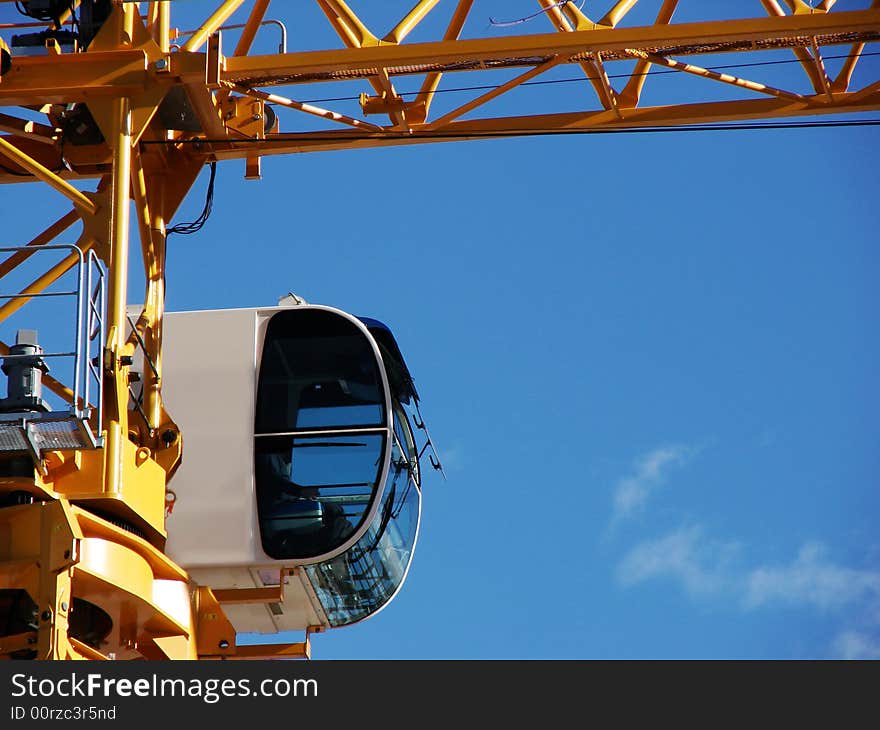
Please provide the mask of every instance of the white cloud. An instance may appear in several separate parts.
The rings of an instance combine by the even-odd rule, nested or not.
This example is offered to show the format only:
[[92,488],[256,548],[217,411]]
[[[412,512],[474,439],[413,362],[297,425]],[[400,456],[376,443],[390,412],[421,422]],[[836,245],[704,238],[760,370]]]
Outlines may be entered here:
[[614,521],[628,517],[643,506],[652,492],[663,483],[665,476],[664,472],[670,466],[680,464],[690,455],[690,450],[684,446],[673,445],[655,449],[642,456],[635,464],[635,473],[620,480],[615,487],[613,496],[614,504]]
[[853,631],[846,631],[837,636],[832,646],[832,650],[834,657],[847,660],[880,659],[880,639],[866,634]]
[[[835,562],[821,542],[805,542],[794,558],[786,563],[745,566],[740,562],[741,546],[735,542],[714,540],[699,525],[679,529],[652,540],[642,541],[627,552],[616,566],[616,579],[622,587],[631,587],[652,580],[665,580],[681,586],[682,590],[695,599],[722,596],[746,611],[783,605],[825,612],[835,611],[846,622],[828,648],[831,657],[846,659],[880,659],[880,572],[850,567]],[[671,468],[683,465],[694,455],[695,449],[679,445],[671,445],[652,450],[635,461],[631,474],[621,479],[614,487],[611,527],[643,508],[655,491],[665,483]]]
[[727,566],[737,549],[733,543],[722,544],[704,540],[701,527],[696,526],[679,530],[656,540],[642,542],[630,551],[619,564],[617,573],[618,579],[624,586],[630,586],[654,578],[666,577],[679,581],[690,595],[703,595],[716,593],[728,587],[730,580]]
[[[664,578],[678,582],[689,595],[696,597],[724,592],[740,596],[740,604],[745,610],[782,604],[828,611],[850,606],[865,608],[880,601],[880,573],[851,568],[833,563],[827,556],[823,545],[815,542],[805,544],[790,564],[779,566],[762,566],[745,571],[737,570],[733,562],[739,550],[737,543],[724,543],[707,539],[700,526],[681,529],[654,540],[644,541],[629,551],[618,565],[617,577],[620,584],[627,587],[652,579]],[[880,658],[880,640],[867,634],[849,631],[841,633],[835,644],[834,654],[848,657],[872,655]]]
[[867,599],[880,598],[880,573],[858,570],[834,564],[825,557],[825,548],[819,543],[805,543],[794,561],[789,565],[760,567],[750,572],[746,580],[744,602],[747,607],[752,608],[773,603],[782,603],[798,605],[808,604],[823,610],[833,609]]

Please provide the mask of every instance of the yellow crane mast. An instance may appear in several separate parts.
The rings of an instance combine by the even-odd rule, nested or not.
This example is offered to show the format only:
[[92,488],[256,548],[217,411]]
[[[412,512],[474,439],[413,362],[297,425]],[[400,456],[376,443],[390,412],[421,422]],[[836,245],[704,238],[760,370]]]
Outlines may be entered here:
[[[71,406],[58,416],[20,405],[40,398],[25,382],[41,364],[37,340],[26,332],[14,343],[0,343],[14,407],[0,426],[0,610],[6,618],[0,656],[47,659],[272,657],[308,655],[308,643],[239,647],[223,606],[272,600],[270,591],[219,591],[198,583],[166,554],[166,497],[186,441],[163,401],[163,331],[166,234],[170,221],[206,163],[244,159],[246,178],[259,178],[262,156],[517,135],[667,127],[862,113],[880,108],[880,73],[855,85],[870,45],[880,40],[880,0],[867,0],[837,11],[834,1],[764,0],[732,4],[751,15],[734,19],[701,17],[711,3],[665,0],[590,2],[538,0],[537,6],[512,3],[534,20],[490,33],[472,0],[418,0],[412,7],[382,2],[388,31],[380,34],[343,0],[274,4],[289,23],[308,10],[325,18],[339,42],[324,49],[253,54],[256,37],[268,22],[269,0],[205,1],[203,19],[190,30],[173,26],[176,1],[81,0],[0,0],[0,182],[45,184],[69,201],[71,210],[7,253],[0,276],[19,271],[42,250],[58,250],[56,261],[0,304],[0,324],[44,293],[66,273],[79,270],[78,373],[73,384],[42,375],[42,385]],[[560,70],[578,77],[565,86],[573,101],[568,111],[517,110],[520,89],[540,81],[559,80]],[[128,317],[129,228],[137,229],[146,285],[139,317]],[[307,99],[313,84],[358,86],[359,113],[339,113]],[[801,67],[796,88],[766,83],[763,61],[783,54]],[[696,93],[689,99],[655,77],[658,70],[694,79]],[[469,101],[455,105],[439,98],[449,82],[471,91]],[[143,357],[142,398],[133,404],[130,394],[135,359]],[[60,249],[52,242],[78,224],[75,245]],[[833,54],[840,62],[832,75],[825,60]],[[742,70],[712,67],[733,59]],[[398,90],[409,80],[418,92]]]

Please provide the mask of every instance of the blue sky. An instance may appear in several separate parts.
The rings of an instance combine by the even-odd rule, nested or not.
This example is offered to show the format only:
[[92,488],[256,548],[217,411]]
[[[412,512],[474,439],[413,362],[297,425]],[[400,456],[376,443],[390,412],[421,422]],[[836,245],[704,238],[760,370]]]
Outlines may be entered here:
[[[218,165],[213,216],[198,235],[170,238],[167,307],[173,310],[271,305],[290,290],[314,302],[381,319],[393,328],[416,380],[426,418],[449,478],[427,477],[420,539],[407,583],[389,607],[364,623],[313,637],[313,658],[517,659],[662,658],[880,658],[880,540],[878,536],[878,311],[878,131],[868,127],[528,138],[265,158],[262,182],[244,181],[243,162]],[[22,243],[68,208],[60,196],[34,186],[6,186],[0,208],[8,243]],[[198,182],[174,222],[193,220],[201,209],[207,171]],[[534,3],[486,3],[486,15],[526,15]],[[521,102],[538,114],[544,105],[523,93]]]
[[[425,197],[407,195],[394,206],[395,222],[369,231],[375,195],[353,195],[347,202],[356,226],[326,224],[335,217],[322,196],[309,196],[307,216],[292,225],[311,252],[290,255],[292,287],[301,294],[393,322],[423,396],[426,416],[445,460],[450,481],[428,480],[420,545],[406,587],[391,606],[365,624],[314,639],[315,656],[490,658],[781,657],[878,656],[880,572],[877,533],[876,387],[877,346],[870,334],[876,319],[876,211],[867,204],[876,183],[867,167],[877,133],[848,130],[789,131],[507,141],[351,155],[351,174],[374,159],[411,170]],[[303,161],[314,188],[326,188],[320,158]],[[394,174],[370,174],[371,186],[394,197]],[[809,167],[810,181],[794,172]]]

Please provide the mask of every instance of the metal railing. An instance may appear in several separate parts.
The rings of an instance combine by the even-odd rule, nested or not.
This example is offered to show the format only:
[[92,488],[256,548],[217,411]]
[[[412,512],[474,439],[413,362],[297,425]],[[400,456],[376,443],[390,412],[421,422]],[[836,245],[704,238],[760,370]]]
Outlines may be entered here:
[[[53,331],[60,328],[73,331],[73,349],[61,348],[35,354],[18,354],[7,352],[2,357],[4,364],[20,359],[37,357],[40,361],[69,360],[72,386],[47,375],[43,375],[42,386],[67,404],[67,408],[52,408],[46,403],[47,410],[11,409],[0,413],[0,451],[28,451],[38,461],[43,451],[66,448],[96,448],[102,446],[103,398],[102,356],[105,339],[106,269],[93,251],[84,252],[76,245],[44,245],[37,247],[0,247],[0,252],[19,256],[23,260],[39,257],[51,259],[48,268],[32,283],[17,293],[0,292],[0,324],[10,321],[31,303],[54,298],[70,298],[71,306],[62,306],[63,311],[72,310],[71,320],[67,325],[54,316],[52,321],[28,322],[29,329],[40,330],[40,324]],[[66,254],[59,263],[59,254]],[[62,287],[51,291],[52,285]],[[33,314],[33,307],[26,312]]]

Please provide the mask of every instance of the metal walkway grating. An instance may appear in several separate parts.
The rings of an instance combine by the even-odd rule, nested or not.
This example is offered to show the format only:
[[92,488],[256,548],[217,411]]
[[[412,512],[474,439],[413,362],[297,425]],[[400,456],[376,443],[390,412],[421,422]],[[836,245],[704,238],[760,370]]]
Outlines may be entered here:
[[0,414],[0,452],[28,452],[39,457],[46,451],[70,449],[95,448],[97,444],[88,422],[72,414],[52,412],[53,413],[26,413]]

